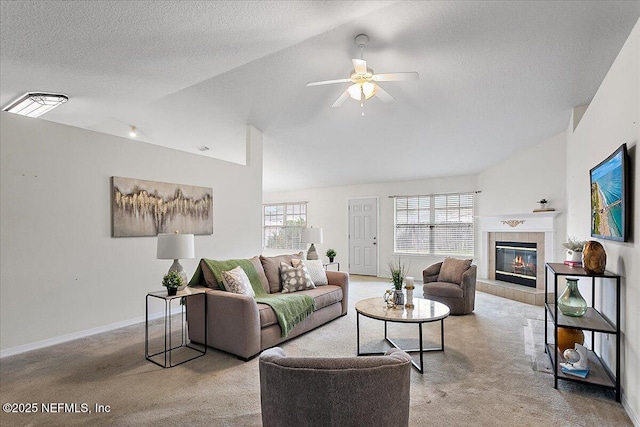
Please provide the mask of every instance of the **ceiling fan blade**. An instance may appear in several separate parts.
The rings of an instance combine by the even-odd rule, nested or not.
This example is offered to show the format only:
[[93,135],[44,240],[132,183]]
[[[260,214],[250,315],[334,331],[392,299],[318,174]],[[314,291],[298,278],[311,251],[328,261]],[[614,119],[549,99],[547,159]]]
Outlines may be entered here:
[[322,81],[307,83],[306,87],[323,85],[329,84],[340,83],[352,82],[350,81],[352,80],[344,78],[346,79],[338,79],[332,80]]
[[378,85],[374,83],[375,87],[375,94],[381,101],[386,102],[391,102],[396,101],[394,100],[396,99]]
[[419,74],[416,72],[400,72],[398,73],[375,74],[373,77],[373,81],[398,81],[415,80],[419,80]]
[[336,100],[332,106],[333,107],[340,107],[349,97],[349,95],[348,90],[345,90],[340,97]]
[[367,63],[365,60],[361,59],[352,59],[353,64],[355,72],[358,74],[366,74],[367,70]]

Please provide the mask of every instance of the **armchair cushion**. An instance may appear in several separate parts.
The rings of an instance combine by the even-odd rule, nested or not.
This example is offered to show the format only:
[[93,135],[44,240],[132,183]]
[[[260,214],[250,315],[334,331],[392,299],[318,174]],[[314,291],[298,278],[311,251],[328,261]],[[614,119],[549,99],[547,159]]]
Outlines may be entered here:
[[462,287],[457,284],[448,282],[431,282],[428,287],[428,292],[430,296],[437,296],[451,298],[463,298],[464,293]]
[[462,282],[462,277],[464,273],[468,270],[471,265],[472,261],[471,259],[463,260],[451,258],[446,258],[443,262],[440,270],[438,278],[438,282],[447,282],[454,283],[460,285]]

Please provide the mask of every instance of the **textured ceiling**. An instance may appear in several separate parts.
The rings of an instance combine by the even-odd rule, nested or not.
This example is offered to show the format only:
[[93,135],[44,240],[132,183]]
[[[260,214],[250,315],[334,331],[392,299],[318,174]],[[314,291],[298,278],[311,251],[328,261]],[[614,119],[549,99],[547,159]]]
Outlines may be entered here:
[[[250,123],[264,132],[264,190],[269,191],[477,173],[565,129],[573,106],[589,103],[640,14],[640,2],[543,2],[303,1],[223,2],[135,1],[17,2],[1,1],[0,100],[2,107],[26,91],[49,91],[69,94],[70,102],[41,118],[125,137],[131,125],[137,125],[142,141],[240,163],[245,159],[245,126]],[[365,103],[365,117],[360,116],[359,103],[350,99],[340,108],[330,108],[347,84],[307,88],[306,82],[348,77],[352,58],[360,55],[353,38],[364,31],[372,40],[363,55],[375,72],[418,71],[420,81],[389,82],[382,85],[398,102],[386,105],[374,97]],[[197,149],[204,144],[211,149],[203,154]]]

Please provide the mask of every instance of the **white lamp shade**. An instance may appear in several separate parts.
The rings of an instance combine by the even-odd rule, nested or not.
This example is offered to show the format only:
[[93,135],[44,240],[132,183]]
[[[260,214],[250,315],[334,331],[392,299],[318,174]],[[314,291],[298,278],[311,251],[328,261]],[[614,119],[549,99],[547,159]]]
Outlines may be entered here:
[[302,233],[301,238],[303,243],[319,243],[319,244],[323,243],[323,232],[322,228],[306,228],[302,229]]
[[157,239],[157,259],[187,259],[194,258],[195,254],[194,247],[194,234],[168,234],[158,234]]

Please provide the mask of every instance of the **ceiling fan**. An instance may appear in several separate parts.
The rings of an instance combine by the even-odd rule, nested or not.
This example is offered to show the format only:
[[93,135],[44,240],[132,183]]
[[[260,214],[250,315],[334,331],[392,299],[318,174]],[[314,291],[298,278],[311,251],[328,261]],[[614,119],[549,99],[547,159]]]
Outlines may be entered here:
[[361,102],[362,116],[364,116],[364,101],[376,95],[382,102],[392,102],[396,100],[376,82],[390,82],[395,81],[416,80],[420,78],[418,72],[401,72],[395,73],[375,74],[373,70],[367,67],[367,63],[363,58],[364,49],[368,44],[370,40],[366,34],[361,34],[355,37],[355,42],[361,51],[361,59],[352,59],[354,69],[349,78],[338,79],[307,83],[307,87],[339,83],[351,83],[338,99],[333,103],[332,107],[339,107],[350,97]]

